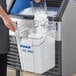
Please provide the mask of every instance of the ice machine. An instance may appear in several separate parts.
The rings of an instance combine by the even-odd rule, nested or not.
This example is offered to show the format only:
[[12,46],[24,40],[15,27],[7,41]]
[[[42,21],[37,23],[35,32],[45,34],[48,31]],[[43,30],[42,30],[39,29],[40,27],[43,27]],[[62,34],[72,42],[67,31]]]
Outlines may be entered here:
[[[53,16],[48,16],[49,21],[53,21],[52,20],[56,22],[56,32],[55,47],[55,67],[44,73],[42,74],[45,76],[68,76],[74,73],[76,73],[76,66],[75,68],[76,61],[76,57],[75,52],[76,54],[75,48],[76,50],[75,45],[76,45],[75,38],[76,38],[75,34],[76,30],[75,27],[76,21],[75,23],[76,18],[75,14],[76,12],[75,7],[76,9],[76,0],[47,0],[48,10],[49,8],[49,6],[53,8],[54,6],[54,11],[56,8],[57,12],[56,16],[52,17]],[[25,15],[27,16],[22,15],[24,16],[20,15],[17,15],[13,14],[15,15],[10,15],[10,16],[14,23],[18,24],[18,23],[22,24],[22,23],[26,24],[27,23],[28,25],[31,24],[33,19],[33,18],[32,14],[31,16]],[[13,33],[10,32],[10,35],[13,35],[13,36],[10,37],[10,42],[11,44],[9,45],[13,45],[12,44],[11,42],[16,43],[16,42],[15,38]],[[9,53],[8,56],[8,65],[13,66],[10,62],[11,62],[9,58],[10,58],[11,53]],[[15,47],[14,49],[13,47],[14,45],[9,49],[13,48],[14,51]],[[29,19],[30,20],[30,24],[29,21]]]

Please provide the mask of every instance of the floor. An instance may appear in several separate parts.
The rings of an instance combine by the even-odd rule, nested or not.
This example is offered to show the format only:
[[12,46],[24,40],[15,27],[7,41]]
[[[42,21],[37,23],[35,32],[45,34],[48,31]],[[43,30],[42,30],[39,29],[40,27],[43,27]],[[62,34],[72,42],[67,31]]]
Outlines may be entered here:
[[8,69],[7,72],[7,76],[15,76],[15,70],[11,69]]
[[[39,75],[27,72],[22,72],[21,71],[20,76],[42,76],[44,75]],[[8,68],[7,75],[8,76],[16,76],[16,73],[14,69]],[[76,74],[70,74],[72,75],[68,75],[71,76],[76,76]]]
[[[22,72],[21,71],[20,76],[42,76],[44,75],[39,75],[27,72]],[[8,68],[7,71],[7,76],[17,76],[14,74],[16,74],[15,70],[10,68]]]

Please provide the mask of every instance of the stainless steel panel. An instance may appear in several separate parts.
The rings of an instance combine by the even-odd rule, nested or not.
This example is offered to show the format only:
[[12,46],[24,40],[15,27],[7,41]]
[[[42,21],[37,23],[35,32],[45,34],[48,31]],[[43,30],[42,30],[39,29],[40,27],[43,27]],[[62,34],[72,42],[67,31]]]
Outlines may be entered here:
[[61,28],[62,32],[61,30],[62,44],[62,76],[67,76],[73,73],[76,73],[76,0],[70,0],[65,12],[63,16],[62,23],[62,30]]

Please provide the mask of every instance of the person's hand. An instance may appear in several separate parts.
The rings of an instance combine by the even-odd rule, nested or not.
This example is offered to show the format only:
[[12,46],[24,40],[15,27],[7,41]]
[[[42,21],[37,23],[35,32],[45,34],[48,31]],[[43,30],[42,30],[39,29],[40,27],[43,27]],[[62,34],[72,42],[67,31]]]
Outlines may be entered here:
[[16,30],[16,28],[13,23],[9,17],[3,9],[1,5],[0,7],[0,16],[3,20],[7,28],[13,31],[14,33]]
[[7,15],[3,20],[7,28],[14,32],[16,31],[16,27],[15,26],[11,20]]
[[42,1],[40,0],[33,0],[37,3],[40,3]]

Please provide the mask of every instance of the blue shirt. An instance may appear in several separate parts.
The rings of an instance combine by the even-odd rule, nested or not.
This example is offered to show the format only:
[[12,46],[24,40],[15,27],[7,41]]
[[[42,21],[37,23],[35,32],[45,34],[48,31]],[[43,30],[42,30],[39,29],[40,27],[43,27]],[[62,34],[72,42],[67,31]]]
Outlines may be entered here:
[[22,10],[27,8],[30,7],[30,1],[33,1],[31,0],[16,0],[15,4],[14,5],[11,10],[11,14],[17,14],[22,11]]
[[16,0],[15,4],[14,5],[11,10],[11,14],[19,14],[19,12],[20,12],[24,9],[28,8],[32,5],[30,4],[32,1],[33,5],[33,6],[37,7],[44,4],[44,1],[43,3],[44,0],[41,0],[41,2],[37,4],[37,3],[34,2],[34,0]]

